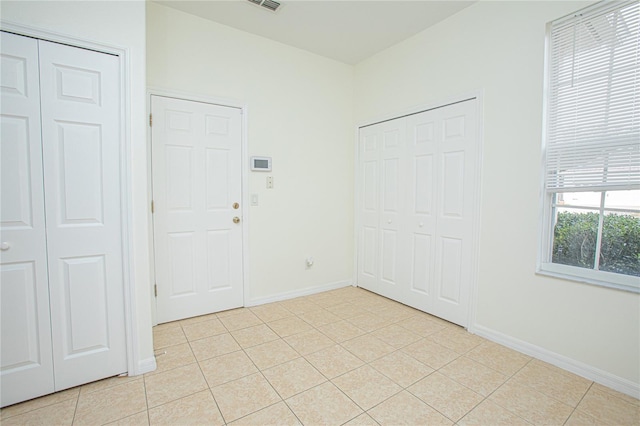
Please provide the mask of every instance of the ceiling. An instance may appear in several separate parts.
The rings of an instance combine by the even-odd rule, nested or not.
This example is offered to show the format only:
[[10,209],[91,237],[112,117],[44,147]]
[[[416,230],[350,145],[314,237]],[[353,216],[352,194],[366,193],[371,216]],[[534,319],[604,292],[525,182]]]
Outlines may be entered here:
[[441,21],[474,3],[470,1],[446,0],[442,1],[426,0],[281,0],[281,5],[275,13],[247,0],[155,0],[159,3],[213,21],[349,64],[355,64]]

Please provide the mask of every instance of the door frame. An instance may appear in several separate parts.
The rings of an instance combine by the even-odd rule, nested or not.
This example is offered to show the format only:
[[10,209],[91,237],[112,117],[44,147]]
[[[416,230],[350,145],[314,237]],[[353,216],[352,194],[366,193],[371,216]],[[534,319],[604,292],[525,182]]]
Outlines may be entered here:
[[[148,147],[147,151],[148,189],[147,187],[149,206],[150,206],[153,195],[152,138],[149,122],[149,117],[151,113],[151,96],[159,96],[173,98],[181,100],[211,104],[226,107],[241,109],[241,201],[245,207],[242,210],[241,220],[242,228],[242,282],[243,306],[246,306],[249,293],[249,261],[248,246],[249,197],[248,184],[249,168],[248,145],[248,105],[244,102],[218,97],[211,96],[154,86],[148,86],[147,91],[147,139]],[[151,301],[152,325],[157,325],[157,300],[154,293],[154,287],[156,280],[154,230],[153,214],[150,207],[148,213],[148,223],[152,224],[149,234],[150,272],[152,279],[149,289]]]
[[120,124],[120,183],[122,258],[124,298],[125,330],[127,365],[127,375],[132,376],[142,374],[155,369],[155,365],[150,365],[147,359],[141,360],[139,346],[139,331],[136,325],[138,316],[134,271],[132,267],[134,250],[132,229],[133,219],[133,209],[131,145],[131,116],[129,107],[131,96],[130,54],[129,49],[109,44],[99,43],[78,37],[61,34],[33,26],[17,24],[0,20],[0,29],[15,34],[117,56],[119,62],[120,96],[119,114]]
[[476,115],[477,125],[475,131],[478,150],[476,160],[476,172],[474,178],[478,185],[472,202],[475,213],[471,242],[472,246],[471,277],[467,325],[463,326],[470,332],[474,333],[476,321],[479,266],[482,187],[482,174],[484,135],[483,119],[484,89],[478,89],[414,106],[388,114],[376,115],[370,119],[362,120],[356,123],[355,131],[354,158],[355,175],[354,180],[354,245],[355,251],[353,267],[353,286],[358,286],[359,244],[360,236],[358,231],[361,223],[358,213],[358,195],[361,188],[360,159],[359,150],[360,128],[408,116],[462,102],[475,99],[476,105]]

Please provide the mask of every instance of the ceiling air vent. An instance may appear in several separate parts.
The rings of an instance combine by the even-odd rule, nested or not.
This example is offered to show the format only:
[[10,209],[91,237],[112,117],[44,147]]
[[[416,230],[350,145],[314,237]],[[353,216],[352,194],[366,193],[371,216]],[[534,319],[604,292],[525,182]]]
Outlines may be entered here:
[[263,7],[274,12],[282,5],[278,2],[273,0],[247,0],[250,2]]

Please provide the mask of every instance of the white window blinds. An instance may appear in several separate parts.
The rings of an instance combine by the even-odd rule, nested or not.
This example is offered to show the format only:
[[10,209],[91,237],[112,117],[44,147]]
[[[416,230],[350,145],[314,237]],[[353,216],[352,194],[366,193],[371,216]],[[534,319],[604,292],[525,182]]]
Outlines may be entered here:
[[546,150],[546,166],[545,185],[548,192],[627,189],[640,186],[640,1],[605,1],[560,20],[552,22],[550,30]]

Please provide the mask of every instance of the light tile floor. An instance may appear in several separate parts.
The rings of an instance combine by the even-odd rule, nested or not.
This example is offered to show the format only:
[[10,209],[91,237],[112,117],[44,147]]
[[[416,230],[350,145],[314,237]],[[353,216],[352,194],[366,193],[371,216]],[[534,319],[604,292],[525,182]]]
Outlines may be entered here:
[[540,361],[468,333],[455,325],[361,289],[348,287],[341,289],[286,301],[203,316],[161,325],[153,328],[158,370],[143,376],[111,378],[8,407],[0,411],[2,425],[86,425],[112,424],[123,425],[295,425],[426,425],[640,425],[640,401]]

